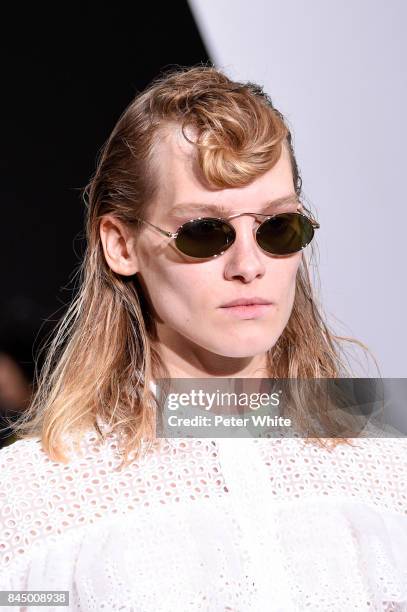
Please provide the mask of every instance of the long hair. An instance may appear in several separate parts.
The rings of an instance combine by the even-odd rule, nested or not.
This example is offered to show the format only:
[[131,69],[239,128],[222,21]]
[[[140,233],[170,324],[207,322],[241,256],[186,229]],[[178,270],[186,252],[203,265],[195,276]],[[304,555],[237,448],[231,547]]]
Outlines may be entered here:
[[[274,106],[269,96],[256,83],[231,81],[221,70],[202,65],[189,68],[176,68],[161,74],[147,89],[137,95],[119,119],[103,148],[94,174],[84,191],[86,210],[86,252],[78,271],[79,289],[46,348],[46,359],[37,379],[36,389],[30,407],[12,427],[19,438],[40,437],[43,448],[52,460],[68,462],[64,440],[65,434],[73,433],[77,441],[86,428],[96,429],[102,441],[105,434],[99,426],[100,422],[108,422],[110,430],[119,433],[124,465],[128,465],[131,455],[140,456],[145,440],[148,444],[154,440],[156,401],[150,386],[156,378],[169,378],[169,374],[153,345],[156,338],[155,324],[137,278],[120,276],[111,270],[104,257],[99,231],[101,218],[109,213],[138,232],[137,217],[142,218],[158,187],[155,149],[164,130],[173,123],[181,126],[185,137],[185,127],[192,126],[196,135],[194,142],[199,166],[208,183],[218,189],[244,186],[274,166],[280,157],[283,145],[288,146],[296,194],[300,199],[302,182],[294,153],[291,133],[283,116]],[[328,327],[314,293],[307,264],[304,256],[297,273],[294,304],[288,323],[276,344],[267,352],[269,378],[337,378],[348,372],[342,349],[344,341],[356,343],[368,350],[360,341],[335,335]],[[346,439],[337,438],[333,444],[348,443]]]

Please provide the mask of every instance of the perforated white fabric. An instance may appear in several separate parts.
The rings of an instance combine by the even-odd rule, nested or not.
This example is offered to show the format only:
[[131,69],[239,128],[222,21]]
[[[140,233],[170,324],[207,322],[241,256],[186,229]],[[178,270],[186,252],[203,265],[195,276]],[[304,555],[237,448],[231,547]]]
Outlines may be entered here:
[[[51,461],[41,448],[39,440],[21,440],[0,451],[0,590],[70,590],[70,610],[77,611],[193,612],[197,611],[224,612],[293,612],[396,611],[407,610],[407,439],[383,438],[354,439],[354,449],[343,445],[330,452],[297,439],[178,439],[166,441],[160,452],[152,450],[145,458],[120,471],[115,471],[120,462],[115,435],[109,434],[107,443],[102,447],[95,432],[87,432],[82,443],[83,454],[66,465]],[[31,606],[20,610],[39,610]],[[40,607],[44,610],[65,608]],[[19,608],[4,607],[11,612]]]

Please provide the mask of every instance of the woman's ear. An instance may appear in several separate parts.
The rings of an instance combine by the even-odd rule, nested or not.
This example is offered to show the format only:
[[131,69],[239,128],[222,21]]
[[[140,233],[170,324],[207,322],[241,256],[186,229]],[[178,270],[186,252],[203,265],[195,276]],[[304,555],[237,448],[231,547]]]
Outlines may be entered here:
[[126,276],[130,276],[136,274],[139,270],[138,265],[138,261],[135,250],[135,237],[134,230],[131,230],[127,225],[120,221],[112,215],[108,214],[101,219],[100,226],[100,236],[105,258],[108,265],[115,273]]

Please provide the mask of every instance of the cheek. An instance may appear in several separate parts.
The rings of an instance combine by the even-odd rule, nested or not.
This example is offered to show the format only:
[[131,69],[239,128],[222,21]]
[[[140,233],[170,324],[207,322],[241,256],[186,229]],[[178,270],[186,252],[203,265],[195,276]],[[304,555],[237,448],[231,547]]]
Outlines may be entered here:
[[275,297],[284,301],[284,298],[292,298],[295,292],[297,272],[302,260],[302,254],[297,254],[290,259],[276,261],[273,265],[273,267],[270,271],[270,279],[273,279],[273,283],[276,291]]
[[207,274],[200,274],[196,267],[189,265],[184,265],[178,262],[175,264],[159,258],[148,257],[143,262],[139,275],[144,291],[148,296],[156,316],[160,322],[180,320],[188,321],[191,317],[191,313],[197,313],[204,302],[204,297],[208,292],[208,285],[209,279]]
[[295,299],[296,290],[297,282],[297,277],[298,271],[302,261],[302,253],[300,253],[293,262],[288,271],[287,276],[287,321],[291,314]]

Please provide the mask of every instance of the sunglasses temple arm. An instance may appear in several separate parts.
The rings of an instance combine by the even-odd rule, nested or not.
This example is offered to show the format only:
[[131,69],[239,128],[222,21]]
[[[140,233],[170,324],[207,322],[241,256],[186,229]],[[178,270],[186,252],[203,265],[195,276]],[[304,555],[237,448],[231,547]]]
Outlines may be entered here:
[[[308,215],[305,215],[311,223],[314,229],[316,229],[320,228],[320,224],[313,218],[310,212],[306,209],[308,213]],[[300,214],[304,214],[304,213],[300,211]]]
[[144,220],[140,219],[141,222],[145,223],[154,228],[162,234],[166,236],[172,238],[174,238],[178,235],[164,230],[149,222]]

